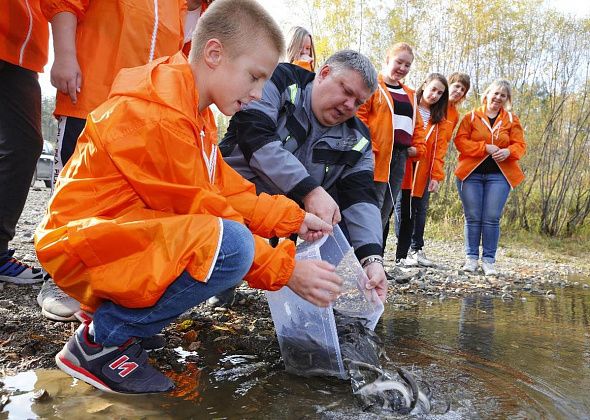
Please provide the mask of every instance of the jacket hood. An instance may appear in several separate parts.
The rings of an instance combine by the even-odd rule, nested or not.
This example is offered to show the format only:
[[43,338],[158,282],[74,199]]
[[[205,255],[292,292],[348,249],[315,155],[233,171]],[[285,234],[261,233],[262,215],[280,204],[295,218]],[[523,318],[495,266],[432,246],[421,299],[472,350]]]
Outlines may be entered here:
[[[190,66],[182,51],[172,56],[162,57],[142,66],[132,68],[122,69],[115,78],[109,97],[124,96],[154,102],[184,114],[189,108],[195,112],[189,117],[194,118],[198,111],[198,95],[193,74]],[[186,94],[180,95],[174,93],[180,91]],[[180,85],[180,89],[171,87]]]

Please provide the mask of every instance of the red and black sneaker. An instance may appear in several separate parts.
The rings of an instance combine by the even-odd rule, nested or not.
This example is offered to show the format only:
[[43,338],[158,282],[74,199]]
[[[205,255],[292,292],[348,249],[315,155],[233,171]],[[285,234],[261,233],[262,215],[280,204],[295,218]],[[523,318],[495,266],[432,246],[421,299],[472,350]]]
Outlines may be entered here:
[[82,323],[74,334],[55,358],[58,367],[70,375],[106,392],[128,394],[135,394],[154,393],[170,391],[174,388],[174,383],[166,376],[147,363],[148,356],[137,340],[133,339],[118,347],[104,347],[91,339],[88,333],[89,323]]

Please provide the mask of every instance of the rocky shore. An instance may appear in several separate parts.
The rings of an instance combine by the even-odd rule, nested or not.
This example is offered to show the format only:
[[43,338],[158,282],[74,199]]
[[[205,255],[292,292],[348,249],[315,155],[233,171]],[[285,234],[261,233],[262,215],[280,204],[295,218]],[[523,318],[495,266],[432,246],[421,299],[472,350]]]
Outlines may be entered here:
[[[413,270],[404,284],[391,283],[387,302],[398,310],[409,309],[424,299],[434,303],[441,300],[479,293],[485,293],[505,299],[526,299],[527,294],[541,294],[551,299],[559,287],[589,287],[581,280],[590,278],[590,262],[581,258],[511,247],[499,249],[497,265],[501,275],[486,278],[482,273],[469,274],[460,270],[463,260],[462,241],[429,241],[426,251],[437,266]],[[262,292],[248,288],[244,285],[239,288],[237,301],[233,309],[213,308],[202,305],[185,314],[165,331],[167,342],[166,348],[151,353],[154,363],[166,370],[181,372],[187,364],[178,361],[177,348],[181,347],[188,352],[185,361],[203,365],[208,364],[198,349],[207,349],[207,354],[235,353],[244,354],[264,354],[279,364],[279,351],[269,310]],[[78,324],[52,322],[42,316],[35,300],[41,285],[21,286],[0,282],[0,373],[7,375],[38,368],[55,368],[54,357],[76,328]],[[11,244],[19,258],[30,264],[37,265],[33,244],[34,229],[43,216],[50,192],[38,182],[31,188],[27,204],[17,228],[17,236]],[[386,256],[386,269],[393,270],[393,255],[389,251]]]

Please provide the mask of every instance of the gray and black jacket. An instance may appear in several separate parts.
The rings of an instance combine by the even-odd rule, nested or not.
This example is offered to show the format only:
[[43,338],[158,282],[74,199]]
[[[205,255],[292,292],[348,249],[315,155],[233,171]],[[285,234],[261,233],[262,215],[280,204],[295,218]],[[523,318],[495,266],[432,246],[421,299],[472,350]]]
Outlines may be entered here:
[[343,219],[340,225],[353,246],[358,259],[382,253],[382,225],[373,181],[374,167],[369,132],[364,124],[354,117],[339,125],[331,127],[322,126],[314,116],[311,107],[311,96],[314,74],[291,64],[281,63],[277,68],[269,81],[265,84],[261,100],[253,102],[232,117],[226,134],[220,145],[225,161],[247,179],[256,185],[258,193],[284,194],[301,204],[304,197],[316,187],[321,186],[338,202]]

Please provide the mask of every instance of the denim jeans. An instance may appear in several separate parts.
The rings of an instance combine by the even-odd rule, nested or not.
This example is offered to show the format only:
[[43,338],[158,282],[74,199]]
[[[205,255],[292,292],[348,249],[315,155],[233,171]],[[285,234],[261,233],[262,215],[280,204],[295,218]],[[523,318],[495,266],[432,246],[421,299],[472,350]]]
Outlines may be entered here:
[[[375,182],[375,186],[377,194],[378,202],[380,207],[383,230],[383,250],[385,250],[389,228],[389,220],[393,212],[395,201],[401,188],[402,182],[404,177],[407,158],[408,158],[407,149],[398,149],[394,148],[392,154],[392,158],[390,166],[390,171],[389,182]],[[396,235],[398,233],[396,229]]]
[[422,197],[410,197],[411,190],[401,190],[396,201],[395,207],[396,219],[400,223],[395,225],[398,233],[398,243],[396,253],[396,259],[406,258],[410,247],[413,250],[421,250],[424,245],[424,233],[430,193],[427,185]]
[[502,173],[495,173],[485,174],[473,173],[462,182],[457,178],[457,185],[465,216],[465,250],[467,258],[479,260],[479,247],[481,242],[483,250],[481,261],[494,264],[500,231],[499,222],[510,191],[510,186]]
[[252,265],[254,254],[254,241],[251,233],[246,226],[234,221],[223,220],[223,235],[220,250],[212,273],[207,283],[200,282],[194,279],[185,271],[169,286],[154,306],[145,308],[127,308],[109,301],[102,304],[94,314],[94,321],[95,341],[105,346],[114,346],[122,344],[132,337],[149,337],[158,333],[183,313],[211,297],[240,283]]

